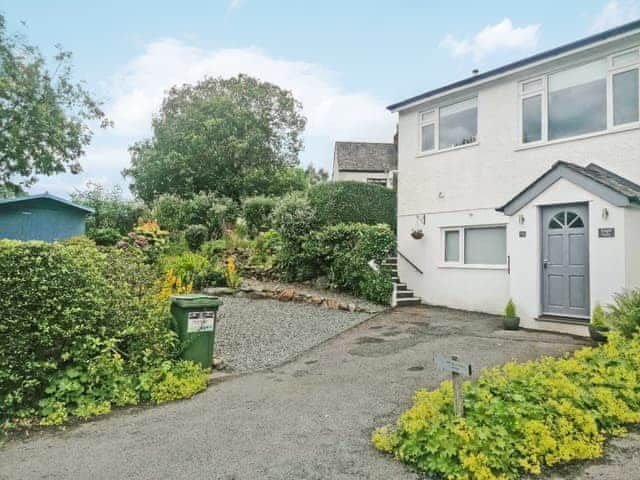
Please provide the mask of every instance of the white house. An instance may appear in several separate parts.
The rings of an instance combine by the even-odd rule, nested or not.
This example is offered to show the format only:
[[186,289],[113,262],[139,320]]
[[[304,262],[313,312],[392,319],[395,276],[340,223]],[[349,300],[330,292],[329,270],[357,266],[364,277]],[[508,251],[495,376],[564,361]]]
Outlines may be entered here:
[[[639,113],[640,20],[425,93],[388,107],[399,114],[398,173],[398,250],[399,276],[425,303],[499,314],[512,297],[523,327],[584,335],[594,305],[611,303],[614,293],[640,286],[640,120]],[[412,238],[412,230],[423,230],[422,239]]]
[[397,148],[396,143],[353,142],[339,141],[335,143],[332,176],[332,181],[356,181],[377,184],[391,188],[397,164]]

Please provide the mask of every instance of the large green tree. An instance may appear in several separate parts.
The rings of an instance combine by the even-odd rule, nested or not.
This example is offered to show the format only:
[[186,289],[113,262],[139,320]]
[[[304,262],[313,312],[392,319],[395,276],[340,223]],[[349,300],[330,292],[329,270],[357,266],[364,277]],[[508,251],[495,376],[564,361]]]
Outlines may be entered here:
[[103,128],[110,124],[100,106],[82,84],[73,81],[72,74],[71,54],[58,47],[53,63],[49,65],[39,49],[27,43],[22,36],[7,33],[4,16],[0,15],[0,192],[16,192],[34,183],[39,175],[50,175],[67,171],[77,173],[82,170],[79,161],[92,137],[92,132],[88,122],[97,121]]
[[282,193],[287,190],[298,189],[304,176],[291,170],[299,163],[298,155],[302,148],[302,134],[305,124],[301,105],[290,92],[270,83],[260,81],[244,74],[229,79],[207,78],[194,85],[184,85],[170,89],[152,123],[153,137],[135,144],[131,147],[131,166],[122,173],[132,179],[131,190],[146,202],[165,192],[186,197],[198,192],[208,192],[236,199],[253,195]]

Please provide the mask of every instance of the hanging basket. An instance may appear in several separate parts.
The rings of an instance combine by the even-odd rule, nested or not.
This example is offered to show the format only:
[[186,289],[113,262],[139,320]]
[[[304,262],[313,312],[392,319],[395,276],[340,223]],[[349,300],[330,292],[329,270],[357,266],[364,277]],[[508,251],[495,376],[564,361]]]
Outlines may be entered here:
[[411,236],[415,239],[421,239],[424,237],[424,233],[422,229],[415,229],[411,231]]

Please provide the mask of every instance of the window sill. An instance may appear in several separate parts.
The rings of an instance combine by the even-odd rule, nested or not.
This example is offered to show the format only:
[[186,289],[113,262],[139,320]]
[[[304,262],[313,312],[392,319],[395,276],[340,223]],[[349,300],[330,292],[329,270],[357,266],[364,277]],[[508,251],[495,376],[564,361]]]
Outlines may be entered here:
[[570,137],[548,141],[542,141],[532,142],[529,144],[522,144],[515,148],[515,151],[520,151],[555,145],[597,137],[607,135],[630,131],[640,129],[640,122],[636,122],[629,124],[620,126],[597,132],[594,132],[577,136]]
[[443,269],[452,269],[475,270],[502,270],[507,271],[507,265],[496,265],[474,264],[456,264],[442,263],[438,265],[438,268]]
[[477,141],[475,142],[458,146],[439,150],[435,151],[423,152],[416,154],[416,158],[420,158],[437,155],[443,153],[445,153],[463,149],[471,147],[478,146],[479,142]]

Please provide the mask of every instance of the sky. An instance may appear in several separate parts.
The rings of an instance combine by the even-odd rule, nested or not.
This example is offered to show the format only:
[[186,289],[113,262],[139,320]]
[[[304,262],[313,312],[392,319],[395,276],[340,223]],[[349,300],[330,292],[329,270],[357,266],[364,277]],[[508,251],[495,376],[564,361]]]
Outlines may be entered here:
[[601,0],[516,2],[512,1],[355,0],[213,0],[151,1],[141,0],[94,2],[83,0],[0,0],[0,12],[5,15],[9,32],[20,33],[51,57],[56,43],[73,52],[74,78],[84,81],[97,98],[101,99],[114,127],[106,130],[95,129],[93,140],[81,162],[84,171],[78,175],[66,174],[40,178],[31,193],[49,192],[66,197],[90,182],[127,189],[128,181],[119,173],[129,165],[128,146],[151,136],[151,118],[159,108],[165,91],[175,84],[194,83],[207,76],[230,77],[242,72],[291,90],[302,103],[307,122],[301,164],[330,170],[335,140],[392,142],[396,119],[385,107],[395,102],[468,76],[475,67],[483,71],[633,20],[640,18],[640,0]]

